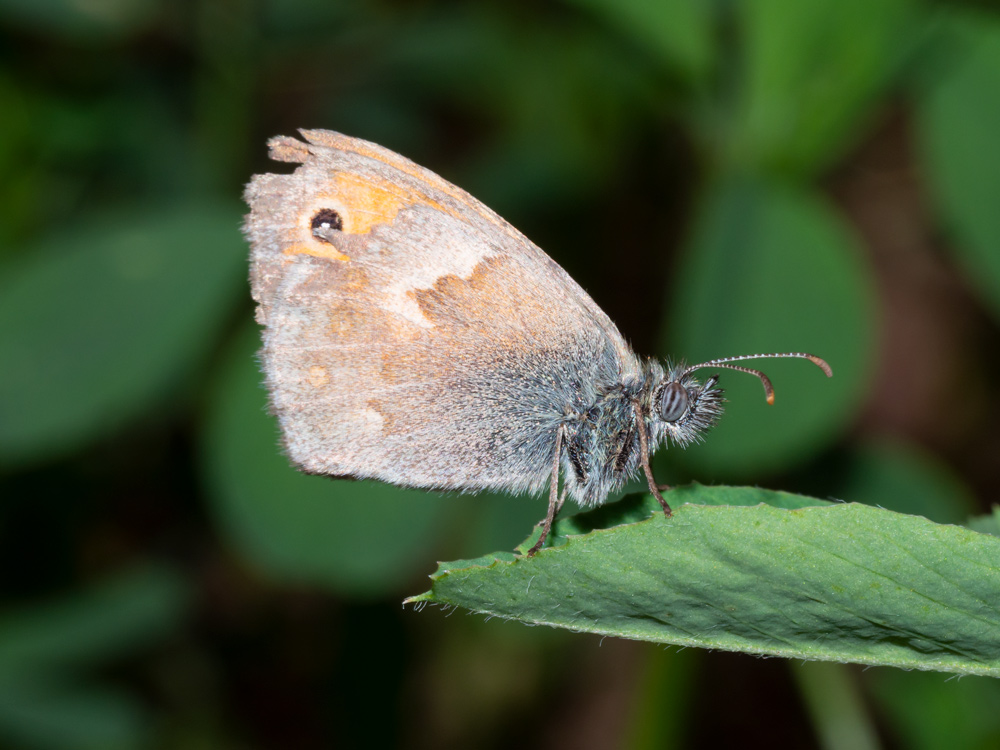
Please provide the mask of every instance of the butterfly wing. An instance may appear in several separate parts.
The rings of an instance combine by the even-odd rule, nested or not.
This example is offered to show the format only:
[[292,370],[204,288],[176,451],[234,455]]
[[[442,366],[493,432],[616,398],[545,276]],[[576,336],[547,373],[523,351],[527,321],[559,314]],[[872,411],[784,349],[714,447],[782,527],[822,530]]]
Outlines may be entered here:
[[282,136],[269,142],[272,159],[300,164],[292,174],[255,175],[245,194],[251,209],[244,228],[252,246],[251,284],[264,341],[261,357],[271,398],[291,460],[308,472],[375,478],[407,486],[459,489],[537,490],[547,482],[559,424],[594,403],[603,387],[640,376],[640,365],[611,321],[559,266],[509,224],[465,192],[393,152],[367,142],[326,131],[302,131],[306,142]]

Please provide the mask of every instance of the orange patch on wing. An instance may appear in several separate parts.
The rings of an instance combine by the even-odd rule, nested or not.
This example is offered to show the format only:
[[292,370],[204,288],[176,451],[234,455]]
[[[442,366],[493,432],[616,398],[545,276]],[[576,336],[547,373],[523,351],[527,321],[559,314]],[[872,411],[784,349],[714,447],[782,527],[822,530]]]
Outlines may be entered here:
[[337,173],[334,178],[335,189],[330,192],[330,197],[347,208],[342,231],[349,234],[367,234],[376,225],[392,223],[401,210],[411,205],[420,204],[444,210],[442,206],[421,193],[388,183],[348,173]]
[[311,142],[354,153],[382,162],[444,193],[466,207],[471,209],[493,224],[509,232],[509,226],[503,219],[474,199],[469,194],[453,185],[434,173],[387,149],[367,144],[363,141],[327,131],[305,130],[301,133]]
[[396,215],[407,206],[420,202],[420,196],[408,195],[389,185],[377,185],[372,181],[356,175],[339,172],[334,177],[335,188],[332,192],[334,197],[347,208],[347,215],[343,217],[344,221],[343,231],[348,234],[366,234],[380,224],[390,224],[396,220]]
[[322,258],[327,258],[332,260],[347,261],[351,259],[342,253],[332,244],[315,241],[308,243],[298,243],[286,248],[283,252],[287,255],[295,255],[299,254]]
[[401,210],[412,205],[424,205],[451,213],[448,209],[420,192],[384,181],[345,172],[334,173],[331,187],[320,193],[300,217],[300,227],[304,240],[287,248],[284,252],[289,255],[302,254],[335,260],[345,261],[351,259],[332,244],[313,237],[311,224],[316,211],[321,208],[335,209],[342,219],[341,231],[347,235],[368,234],[375,226],[393,223]]
[[[538,321],[552,320],[552,309],[538,287],[530,283],[515,284],[497,283],[516,272],[508,260],[499,256],[480,261],[466,279],[450,274],[440,277],[429,289],[411,290],[407,293],[417,304],[422,314],[439,329],[458,329],[463,337],[470,328],[476,330],[492,342],[510,351],[537,347],[536,333],[543,330],[550,341],[557,341],[559,336],[565,333],[556,327],[549,328]],[[501,322],[496,319],[497,309],[505,311]]]

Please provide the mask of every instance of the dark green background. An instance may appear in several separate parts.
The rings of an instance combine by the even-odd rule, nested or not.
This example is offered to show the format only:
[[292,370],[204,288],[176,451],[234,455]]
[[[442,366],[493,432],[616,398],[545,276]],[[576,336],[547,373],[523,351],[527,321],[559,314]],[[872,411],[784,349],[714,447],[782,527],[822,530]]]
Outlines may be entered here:
[[541,499],[442,496],[295,474],[283,457],[253,357],[258,338],[249,297],[240,193],[250,174],[267,170],[265,139],[303,127],[336,129],[398,150],[472,192],[539,243],[587,289],[642,354],[690,361],[753,352],[809,350],[829,359],[834,379],[797,360],[766,363],[778,396],[770,408],[753,378],[724,372],[728,413],[702,446],[660,453],[654,463],[661,480],[747,483],[878,505],[954,524],[989,511],[1000,495],[1000,405],[995,386],[1000,339],[1000,15],[987,4],[875,0],[565,0],[561,2],[324,2],[320,0],[0,0],[0,746],[17,748],[644,747],[785,746],[840,748],[982,748],[1000,745],[1000,686],[987,679],[815,665],[656,647],[399,607],[403,596],[424,590],[437,561],[515,547],[545,511]]

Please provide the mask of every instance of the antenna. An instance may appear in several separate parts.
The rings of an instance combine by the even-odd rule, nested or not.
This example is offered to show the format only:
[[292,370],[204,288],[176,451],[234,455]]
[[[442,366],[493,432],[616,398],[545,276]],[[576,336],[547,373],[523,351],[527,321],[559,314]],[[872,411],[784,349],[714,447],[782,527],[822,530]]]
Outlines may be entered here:
[[818,366],[828,377],[832,377],[832,370],[827,362],[821,358],[812,354],[796,352],[797,353],[778,353],[746,355],[716,359],[688,367],[682,372],[681,377],[699,369],[713,367],[738,371],[754,375],[760,380],[764,388],[767,404],[774,404],[774,390],[770,380],[762,371],[729,363],[750,360],[780,358],[797,358],[806,359]]

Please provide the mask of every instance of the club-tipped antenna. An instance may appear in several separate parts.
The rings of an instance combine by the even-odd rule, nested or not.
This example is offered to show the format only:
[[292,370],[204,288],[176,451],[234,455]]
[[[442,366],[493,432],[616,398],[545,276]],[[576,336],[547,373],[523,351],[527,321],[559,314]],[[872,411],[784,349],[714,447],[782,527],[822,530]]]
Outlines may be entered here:
[[820,357],[806,353],[796,352],[794,353],[778,353],[746,355],[716,359],[688,367],[683,372],[681,377],[699,369],[713,367],[738,371],[756,376],[761,382],[764,388],[767,404],[774,404],[774,389],[770,380],[762,371],[730,363],[749,360],[779,358],[796,358],[807,359],[819,367],[828,377],[832,377],[832,370],[827,362]]

